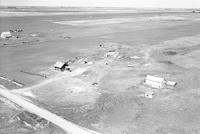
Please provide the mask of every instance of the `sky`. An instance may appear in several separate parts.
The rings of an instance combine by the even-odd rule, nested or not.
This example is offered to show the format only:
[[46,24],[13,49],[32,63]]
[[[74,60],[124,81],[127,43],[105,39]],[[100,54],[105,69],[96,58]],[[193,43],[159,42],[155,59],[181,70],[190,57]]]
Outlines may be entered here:
[[0,0],[0,5],[9,6],[72,6],[91,7],[131,7],[154,8],[200,8],[200,0]]

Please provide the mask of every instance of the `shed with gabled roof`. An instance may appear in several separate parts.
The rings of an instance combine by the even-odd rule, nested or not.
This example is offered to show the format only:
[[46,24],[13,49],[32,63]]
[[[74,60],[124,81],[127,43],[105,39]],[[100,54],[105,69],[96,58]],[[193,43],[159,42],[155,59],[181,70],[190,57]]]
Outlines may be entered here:
[[64,67],[67,66],[67,64],[65,62],[57,61],[54,65],[55,70],[59,70],[62,71],[66,68]]

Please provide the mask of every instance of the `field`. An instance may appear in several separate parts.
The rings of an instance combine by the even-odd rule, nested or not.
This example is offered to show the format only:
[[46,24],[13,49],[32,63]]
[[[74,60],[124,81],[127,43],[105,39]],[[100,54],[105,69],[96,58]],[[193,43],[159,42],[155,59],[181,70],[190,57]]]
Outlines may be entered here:
[[[189,10],[139,9],[129,9],[79,8],[44,9],[36,8],[9,9],[3,8],[0,15],[0,32],[16,29],[23,29],[22,32],[16,33],[19,38],[0,39],[0,84],[4,86],[12,92],[24,97],[33,103],[50,111],[78,125],[106,134],[200,134],[200,55],[200,13],[193,13]],[[34,116],[0,96],[0,134],[64,134],[65,132],[55,125],[37,117],[37,122]],[[144,79],[146,75],[155,75],[177,83],[176,87],[170,88],[156,89],[149,87],[144,84]],[[62,72],[54,70],[53,66],[56,61],[67,61],[72,60],[71,68],[72,72]],[[143,95],[150,90],[154,92],[153,98],[147,98]],[[29,120],[29,124],[26,123],[22,120]],[[111,52],[117,55],[107,55]],[[36,124],[40,124],[39,128]]]

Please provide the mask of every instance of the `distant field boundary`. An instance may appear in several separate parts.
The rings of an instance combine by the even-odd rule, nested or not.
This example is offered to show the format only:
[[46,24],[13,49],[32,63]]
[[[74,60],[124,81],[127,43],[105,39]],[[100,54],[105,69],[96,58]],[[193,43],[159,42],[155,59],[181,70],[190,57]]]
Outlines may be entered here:
[[10,82],[20,87],[24,86],[25,84],[22,83],[15,80],[11,80],[5,77],[1,76],[0,75],[0,79]]
[[36,76],[42,77],[45,78],[49,78],[44,74],[40,74],[26,71],[22,70],[20,72],[31,75]]

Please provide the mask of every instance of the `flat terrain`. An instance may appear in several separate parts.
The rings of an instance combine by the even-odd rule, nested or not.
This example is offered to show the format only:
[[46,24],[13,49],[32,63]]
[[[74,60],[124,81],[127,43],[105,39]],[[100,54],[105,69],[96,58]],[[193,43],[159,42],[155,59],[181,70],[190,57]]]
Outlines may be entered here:
[[[10,80],[0,79],[0,84],[3,85],[12,92],[22,96],[33,103],[50,111],[78,125],[106,134],[200,134],[200,43],[200,13],[193,13],[187,10],[180,11],[152,10],[147,11],[124,9],[110,11],[101,9],[89,9],[93,12],[81,9],[77,14],[77,9],[70,12],[63,9],[58,11],[43,10],[35,9],[34,15],[29,9],[25,9],[26,13],[15,15],[21,11],[16,9],[14,14],[8,10],[2,9],[2,12],[8,12],[0,17],[0,31],[7,31],[10,29],[23,29],[21,33],[16,33],[19,38],[0,39],[0,76]],[[0,134],[62,134],[65,132],[53,124],[47,123],[41,127],[34,126],[33,123],[27,124],[20,116],[24,111],[20,108],[4,98],[0,97]],[[154,89],[147,86],[143,83],[146,74],[156,75],[178,83],[175,88]],[[61,72],[54,70],[53,65],[56,61],[67,61],[73,60],[71,66],[72,72]],[[144,93],[150,90],[154,92],[153,98],[145,98]],[[110,51],[117,53],[117,56],[106,56]],[[18,86],[15,82],[19,83],[23,86]],[[86,59],[88,63],[82,63]]]

